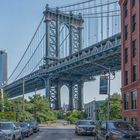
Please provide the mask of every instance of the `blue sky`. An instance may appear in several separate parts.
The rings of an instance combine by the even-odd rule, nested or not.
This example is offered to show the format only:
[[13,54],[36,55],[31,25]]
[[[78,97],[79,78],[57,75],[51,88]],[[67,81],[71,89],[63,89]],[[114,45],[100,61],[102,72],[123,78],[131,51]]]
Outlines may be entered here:
[[[0,50],[6,49],[8,53],[8,73],[10,74],[18,62],[25,50],[38,24],[43,14],[43,11],[47,3],[52,7],[59,6],[78,1],[81,1],[79,0],[70,0],[72,1],[64,0],[1,0],[0,3]],[[95,98],[98,100],[103,99],[107,96],[100,96],[98,93],[99,84],[99,80],[97,77],[97,80],[93,82],[85,83],[84,90],[84,102],[89,102]],[[111,92],[120,92],[121,82],[120,77],[120,73],[117,73],[116,78],[116,79],[111,82]],[[64,86],[62,89],[62,96],[65,96],[65,92],[66,90]]]

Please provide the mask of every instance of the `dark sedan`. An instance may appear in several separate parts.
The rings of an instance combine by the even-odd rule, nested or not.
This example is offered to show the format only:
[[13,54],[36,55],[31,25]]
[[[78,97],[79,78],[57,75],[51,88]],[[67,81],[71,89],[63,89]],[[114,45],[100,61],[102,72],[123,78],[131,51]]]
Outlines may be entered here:
[[135,140],[139,139],[139,135],[135,130],[128,122],[122,121],[104,121],[102,122],[98,124],[97,123],[96,130],[96,140]]
[[93,121],[91,120],[80,120],[76,123],[75,132],[77,135],[95,135],[95,125]]
[[21,121],[20,126],[22,130],[21,130],[23,138],[25,137],[29,137],[32,133],[33,135],[33,130],[28,122],[22,122]]
[[38,132],[39,131],[39,127],[37,121],[35,120],[30,120],[29,122],[32,128],[34,133]]

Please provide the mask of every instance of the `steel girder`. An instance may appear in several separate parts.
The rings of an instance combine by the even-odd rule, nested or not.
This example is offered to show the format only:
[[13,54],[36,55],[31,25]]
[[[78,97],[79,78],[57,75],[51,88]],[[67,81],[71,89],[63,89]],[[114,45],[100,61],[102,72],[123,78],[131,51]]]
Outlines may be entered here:
[[47,4],[46,9],[44,12],[46,27],[46,55],[44,59],[47,61],[45,61],[46,66],[47,66],[57,60],[60,59],[60,32],[61,26],[66,25],[69,31],[69,55],[71,55],[71,54],[79,51],[80,49],[81,51],[82,41],[82,28],[83,20],[81,16],[81,15],[76,16],[71,13],[70,14],[66,14],[60,11],[58,10],[60,9],[53,10],[48,7],[48,5]]
[[[66,25],[69,31],[69,53],[70,55],[76,52],[80,51],[82,44],[82,38],[81,40],[82,34],[82,28],[83,20],[81,16],[82,15],[75,16],[71,13],[69,14],[65,14],[60,11],[58,10],[60,9],[53,10],[48,7],[48,4],[44,13],[46,25],[46,51],[45,62],[46,67],[47,67],[55,61],[60,59],[60,30],[62,25]],[[49,97],[50,102],[55,109],[60,109],[61,105],[60,98],[60,83],[58,80],[57,82],[51,82],[50,87],[47,88],[51,91],[49,91],[50,99]],[[55,80],[54,77],[53,79]],[[53,83],[53,85],[51,84]]]
[[[73,54],[65,58],[64,58],[52,63],[46,67],[45,65],[42,67],[37,71],[31,74],[24,77],[25,78],[27,82],[25,82],[25,92],[27,93],[35,90],[35,88],[40,89],[44,88],[45,84],[38,79],[39,80],[35,79],[39,76],[40,77],[47,77],[51,79],[53,81],[56,81],[56,79],[59,79],[63,84],[74,81],[76,85],[79,81],[83,81],[82,82],[90,80],[91,76],[94,79],[93,77],[102,73],[104,70],[99,67],[95,65],[95,63],[99,63],[111,68],[113,71],[116,70],[120,70],[121,66],[121,38],[120,34],[117,34],[117,35],[102,41],[87,48]],[[10,93],[12,97],[23,94],[22,93],[22,79],[20,79],[15,82],[8,85],[4,88],[4,90]],[[56,92],[58,89],[54,91],[53,87],[52,89],[48,91],[51,98],[51,103],[52,102],[54,102],[55,106],[59,104],[61,103],[56,101],[57,97],[58,99]],[[72,94],[68,95],[71,96],[71,100],[74,98],[73,97],[73,85],[71,90],[71,88],[70,87],[70,91]],[[71,102],[70,100],[70,108],[74,107],[73,106],[72,101]],[[58,85],[54,82],[54,86]],[[79,92],[76,92],[76,87],[75,89],[75,94]],[[75,95],[74,97],[76,98],[76,94]],[[55,95],[54,97],[52,96]]]
[[74,81],[70,81],[72,82],[68,82],[69,94],[69,110],[71,110],[71,111],[76,109],[77,110],[83,110],[83,82],[81,81],[78,82]]

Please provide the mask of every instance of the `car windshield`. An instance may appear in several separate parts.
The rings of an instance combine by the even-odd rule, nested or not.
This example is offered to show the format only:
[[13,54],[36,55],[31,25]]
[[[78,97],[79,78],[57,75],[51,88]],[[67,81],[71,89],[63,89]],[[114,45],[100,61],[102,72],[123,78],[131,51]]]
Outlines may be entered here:
[[4,130],[8,130],[11,129],[9,130],[13,129],[13,127],[12,123],[0,123],[0,129]]
[[88,120],[82,121],[83,120],[77,122],[79,123],[76,124],[81,125],[94,125],[94,122],[92,121],[86,121]]
[[23,127],[28,127],[28,124],[26,123],[21,123],[20,126]]
[[35,121],[30,121],[30,124],[33,126],[37,125],[37,122]]
[[126,122],[110,122],[108,123],[108,127],[109,129],[113,129],[126,130],[130,130],[130,131],[135,129],[128,123]]

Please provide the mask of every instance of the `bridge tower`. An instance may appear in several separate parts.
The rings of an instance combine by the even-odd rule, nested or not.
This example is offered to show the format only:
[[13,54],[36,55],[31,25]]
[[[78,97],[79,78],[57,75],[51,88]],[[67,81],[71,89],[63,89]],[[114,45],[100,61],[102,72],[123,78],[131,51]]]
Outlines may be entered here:
[[140,129],[140,82],[140,1],[138,0],[120,0],[122,23],[122,52],[121,50],[122,57],[122,61],[121,59],[122,65],[122,101],[123,99],[122,106],[122,110],[123,118],[128,121],[129,121],[136,127]]
[[[60,40],[61,26],[64,25],[67,27],[69,34],[68,38],[69,48],[69,55],[71,55],[76,52],[80,51],[82,48],[82,28],[83,20],[81,16],[81,14],[77,15],[73,15],[73,14],[71,11],[69,14],[61,12],[57,7],[54,11],[54,9],[50,9],[48,5],[47,5],[45,10],[44,12],[46,28],[46,51],[45,49],[46,54],[44,58],[45,62],[45,67],[48,68],[49,68],[50,65],[54,63],[60,59],[60,48],[61,44]],[[77,101],[77,109],[82,110],[83,107],[82,106],[83,102],[82,95],[83,84],[79,83],[77,83],[75,84],[74,80],[71,78],[69,80],[68,78],[66,84],[63,80],[63,76],[60,80],[58,76],[54,77],[49,76],[46,80],[48,84],[46,86],[46,94],[49,98],[49,99],[51,106],[52,107],[57,110],[59,110],[61,107],[60,94],[60,90],[62,86],[62,84],[68,85],[69,91],[69,102],[70,110],[73,110],[74,106],[74,101]],[[63,38],[67,38],[66,36]],[[72,82],[71,82],[72,80],[74,81]]]

